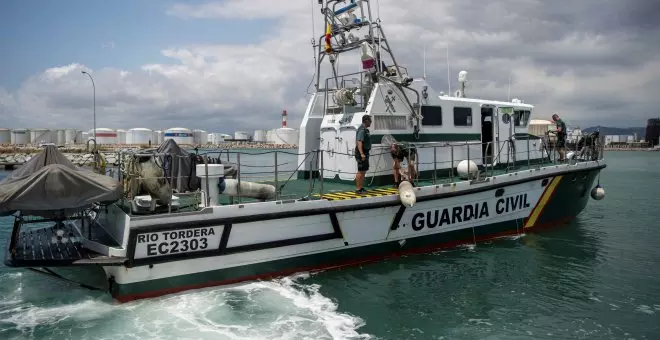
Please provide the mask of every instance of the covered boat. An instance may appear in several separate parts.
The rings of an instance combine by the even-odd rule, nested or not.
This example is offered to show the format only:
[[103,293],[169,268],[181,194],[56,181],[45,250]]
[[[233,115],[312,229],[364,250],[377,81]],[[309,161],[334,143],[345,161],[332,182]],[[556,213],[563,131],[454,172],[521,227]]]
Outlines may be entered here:
[[42,152],[33,157],[19,168],[14,171],[0,183],[0,213],[5,215],[20,211],[22,215],[33,215],[45,217],[50,217],[56,214],[61,215],[63,211],[75,211],[86,208],[95,203],[116,201],[122,197],[123,189],[120,182],[110,177],[95,173],[89,170],[77,167],[54,145],[47,145]]

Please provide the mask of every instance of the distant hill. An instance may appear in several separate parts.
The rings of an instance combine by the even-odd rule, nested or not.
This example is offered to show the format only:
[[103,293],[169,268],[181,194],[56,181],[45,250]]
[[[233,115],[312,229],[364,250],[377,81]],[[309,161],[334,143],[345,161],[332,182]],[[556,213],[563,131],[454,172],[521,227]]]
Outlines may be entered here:
[[637,127],[621,128],[609,127],[597,126],[595,127],[591,127],[581,130],[585,133],[590,133],[599,128],[600,135],[632,135],[636,133],[639,139],[645,139],[646,127]]

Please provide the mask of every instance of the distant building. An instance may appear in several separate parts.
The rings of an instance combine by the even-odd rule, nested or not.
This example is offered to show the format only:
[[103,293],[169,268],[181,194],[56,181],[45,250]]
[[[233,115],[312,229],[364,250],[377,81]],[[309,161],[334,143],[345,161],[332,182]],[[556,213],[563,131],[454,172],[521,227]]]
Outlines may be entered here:
[[660,139],[660,118],[652,118],[647,121],[646,133],[645,134],[645,139],[648,143],[650,147],[653,147],[660,144],[659,137]]

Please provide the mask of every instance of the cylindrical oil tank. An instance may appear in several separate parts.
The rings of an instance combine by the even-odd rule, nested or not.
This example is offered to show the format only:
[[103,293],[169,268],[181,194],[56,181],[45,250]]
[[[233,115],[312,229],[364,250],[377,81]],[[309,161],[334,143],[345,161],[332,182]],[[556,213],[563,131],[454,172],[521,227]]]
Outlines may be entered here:
[[159,144],[163,142],[163,132],[160,130],[156,130],[152,132],[152,144]]
[[204,130],[199,129],[195,129],[194,131],[193,129],[194,144],[199,145],[206,145],[208,142],[208,133]]
[[116,144],[126,144],[126,137],[127,131],[123,129],[117,129],[116,132],[117,136],[117,140]]
[[30,143],[30,132],[28,129],[20,128],[18,129],[13,129],[11,132],[10,143],[14,145],[26,145]]
[[265,142],[266,140],[266,134],[265,130],[255,130],[253,137],[253,141],[256,142]]
[[126,139],[126,143],[132,145],[141,145],[156,144],[153,139],[153,130],[146,128],[132,128],[127,131]]
[[249,136],[247,132],[241,131],[236,131],[235,134],[235,140],[248,140],[249,138]]
[[178,127],[172,128],[165,130],[163,137],[164,140],[169,139],[173,139],[177,144],[182,145],[190,145],[194,144],[193,134],[192,130],[185,128]]
[[87,132],[79,131],[79,133],[77,135],[77,144],[82,144],[86,143],[90,136],[89,132]]
[[213,134],[209,134],[212,136],[213,144],[216,145],[223,143],[226,139],[231,139],[231,136],[226,134],[220,133],[211,133]]
[[528,129],[529,133],[535,136],[539,137],[543,137],[547,131],[556,125],[552,122],[547,120],[538,119],[534,119],[529,122]]
[[660,142],[660,118],[651,118],[653,119],[648,119],[645,134],[645,140],[652,146],[657,146]]
[[43,128],[38,128],[30,130],[30,143],[36,145],[46,143],[52,143],[53,141],[53,134],[51,130]]
[[11,130],[6,128],[0,128],[0,145],[12,144],[11,143]]
[[[107,128],[96,128],[96,145],[112,145],[117,144],[117,133],[115,130]],[[94,138],[94,129],[89,131],[89,138]]]
[[78,137],[78,134],[79,130],[75,129],[65,129],[64,131],[65,137],[64,144],[66,145],[70,145],[78,143],[80,143],[81,138]]
[[272,140],[270,142],[274,144],[297,145],[298,141],[298,131],[292,128],[280,128],[276,129],[273,129],[271,133]]
[[65,130],[63,129],[59,129],[57,130],[56,131],[56,145],[60,146],[65,145]]

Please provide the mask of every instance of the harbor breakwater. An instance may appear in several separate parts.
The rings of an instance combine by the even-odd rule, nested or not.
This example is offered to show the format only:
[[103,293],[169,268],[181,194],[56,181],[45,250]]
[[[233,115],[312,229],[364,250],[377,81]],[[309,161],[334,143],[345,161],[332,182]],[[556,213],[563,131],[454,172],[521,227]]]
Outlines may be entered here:
[[[8,170],[12,169],[21,165],[29,160],[44,149],[37,147],[30,147],[0,146],[0,166]],[[297,149],[297,145],[268,144],[264,143],[250,143],[230,142],[218,145],[196,146],[200,153],[209,152],[224,152],[233,150],[248,149]],[[137,146],[118,145],[114,146],[99,146],[98,150],[105,158],[108,165],[118,165],[121,152],[138,152],[149,148],[145,146]],[[84,146],[69,146],[58,148],[73,164],[79,166],[85,166],[93,163],[94,157]],[[195,146],[182,146],[182,148],[190,152],[194,152]]]

